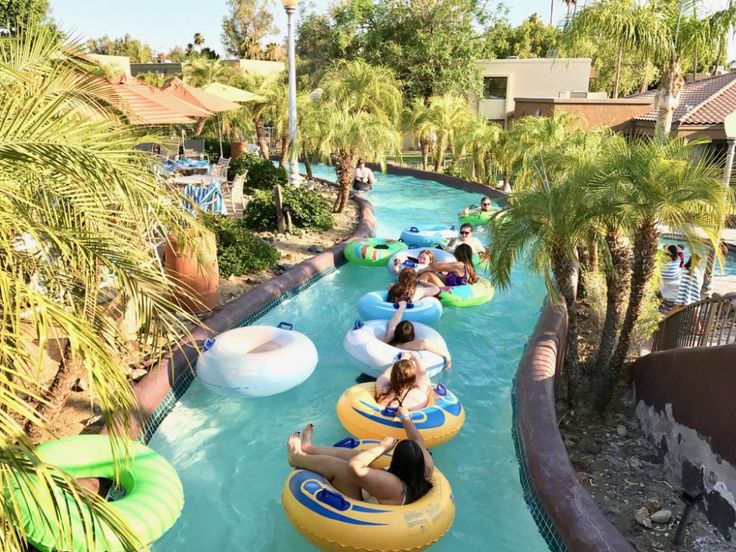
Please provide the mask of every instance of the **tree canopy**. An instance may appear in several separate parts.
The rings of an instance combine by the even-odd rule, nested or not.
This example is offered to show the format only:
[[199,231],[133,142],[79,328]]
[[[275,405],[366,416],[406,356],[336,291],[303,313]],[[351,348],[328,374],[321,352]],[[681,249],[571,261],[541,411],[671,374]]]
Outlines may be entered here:
[[273,16],[269,10],[267,2],[258,0],[227,0],[230,12],[223,20],[222,42],[226,52],[231,55],[243,58],[253,57],[253,53],[260,52],[260,41],[274,31],[273,22]]
[[48,0],[0,0],[0,31],[12,32],[19,27],[27,27],[35,25],[41,22],[46,17],[49,6]]

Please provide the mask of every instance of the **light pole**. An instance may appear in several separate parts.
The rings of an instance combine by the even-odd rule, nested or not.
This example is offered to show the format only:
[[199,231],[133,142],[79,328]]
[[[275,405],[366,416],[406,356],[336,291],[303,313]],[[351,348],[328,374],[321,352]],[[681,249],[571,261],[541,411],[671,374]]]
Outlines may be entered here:
[[299,173],[297,150],[297,121],[295,55],[294,18],[297,7],[298,0],[283,0],[283,4],[287,15],[288,27],[288,74],[289,96],[289,178],[291,185],[298,185],[301,181],[301,177]]

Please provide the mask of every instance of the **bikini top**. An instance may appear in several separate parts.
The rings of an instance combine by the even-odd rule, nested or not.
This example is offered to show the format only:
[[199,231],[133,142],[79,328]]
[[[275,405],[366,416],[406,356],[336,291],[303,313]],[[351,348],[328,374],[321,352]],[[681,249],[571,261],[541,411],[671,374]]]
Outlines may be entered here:
[[467,266],[464,265],[464,271],[463,276],[458,276],[452,272],[449,272],[446,276],[445,281],[446,285],[451,287],[463,285],[467,285]]

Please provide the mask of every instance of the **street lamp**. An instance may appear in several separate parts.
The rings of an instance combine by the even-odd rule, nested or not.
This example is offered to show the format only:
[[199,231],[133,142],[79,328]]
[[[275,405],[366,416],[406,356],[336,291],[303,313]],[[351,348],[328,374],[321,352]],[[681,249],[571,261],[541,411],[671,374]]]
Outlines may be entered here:
[[297,7],[298,0],[282,0],[287,15],[288,27],[288,74],[289,96],[289,178],[291,185],[298,185],[301,180],[298,167],[297,144],[297,122],[296,89],[295,58],[294,17]]

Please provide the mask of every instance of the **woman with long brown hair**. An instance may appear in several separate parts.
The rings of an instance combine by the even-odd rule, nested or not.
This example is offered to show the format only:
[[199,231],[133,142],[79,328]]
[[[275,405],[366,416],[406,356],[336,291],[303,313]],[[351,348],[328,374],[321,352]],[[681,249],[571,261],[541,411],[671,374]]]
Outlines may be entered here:
[[417,272],[410,267],[406,267],[399,272],[398,282],[390,287],[388,291],[387,301],[391,303],[397,303],[404,301],[408,303],[412,303],[420,300],[425,297],[432,297],[437,295],[441,291],[438,287],[432,283],[419,281]]
[[385,370],[378,378],[376,382],[376,401],[383,406],[402,406],[412,410],[420,409],[426,406],[431,392],[432,384],[427,371],[420,356],[415,352],[402,353],[400,358],[390,367]]
[[456,261],[452,262],[438,263],[434,263],[427,267],[420,270],[418,274],[421,281],[440,287],[453,287],[477,282],[478,278],[472,259],[473,251],[469,245],[463,243],[457,246],[454,253]]

